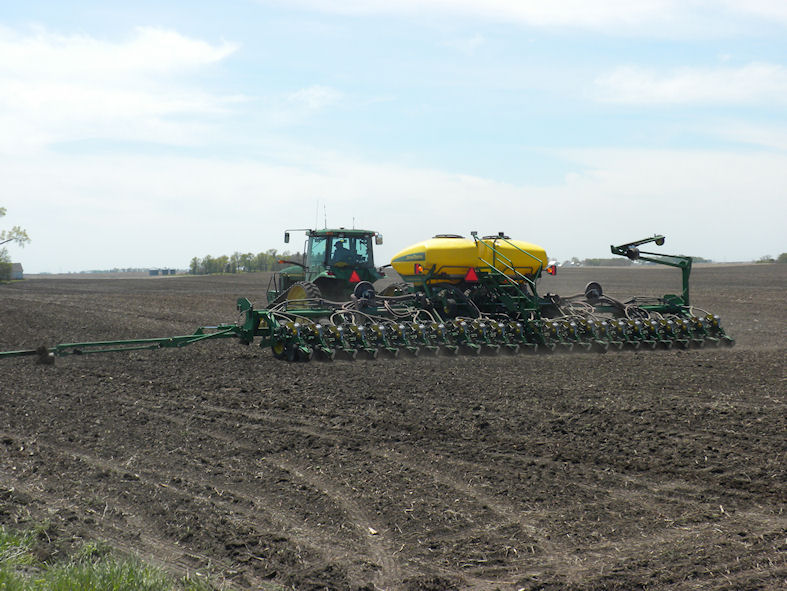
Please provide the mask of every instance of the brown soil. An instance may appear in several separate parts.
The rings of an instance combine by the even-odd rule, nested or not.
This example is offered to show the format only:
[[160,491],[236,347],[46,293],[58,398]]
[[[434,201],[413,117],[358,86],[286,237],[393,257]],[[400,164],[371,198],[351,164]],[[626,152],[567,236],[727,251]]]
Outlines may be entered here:
[[[34,365],[29,358],[0,360],[0,525],[42,525],[40,556],[54,559],[83,540],[102,540],[177,572],[208,573],[231,588],[360,589],[783,589],[787,584],[786,330],[787,265],[697,267],[692,282],[694,303],[719,315],[738,345],[731,349],[412,359],[300,364],[276,362],[268,351],[223,340],[166,350],[62,358],[53,366]],[[188,334],[201,325],[234,321],[237,296],[264,301],[266,276],[107,278],[96,277],[34,278],[0,287],[0,351],[73,341]],[[676,273],[668,269],[570,269],[542,282],[542,291],[578,293],[590,279],[600,281],[608,294],[622,296],[680,291]]]

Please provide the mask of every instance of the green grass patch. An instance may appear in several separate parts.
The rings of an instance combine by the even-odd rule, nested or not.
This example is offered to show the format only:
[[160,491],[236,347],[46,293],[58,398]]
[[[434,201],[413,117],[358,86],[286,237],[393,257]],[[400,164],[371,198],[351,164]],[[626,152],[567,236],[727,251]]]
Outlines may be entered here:
[[0,591],[213,591],[217,588],[208,581],[199,577],[174,578],[162,570],[137,560],[116,557],[109,546],[100,542],[85,543],[72,557],[55,563],[42,562],[35,557],[35,546],[38,535],[37,531],[16,532],[0,526]]

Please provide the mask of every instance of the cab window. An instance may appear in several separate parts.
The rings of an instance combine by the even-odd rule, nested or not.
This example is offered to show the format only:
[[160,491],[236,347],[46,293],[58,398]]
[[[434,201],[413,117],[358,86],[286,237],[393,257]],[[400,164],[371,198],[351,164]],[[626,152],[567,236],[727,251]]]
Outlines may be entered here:
[[359,237],[361,238],[356,238],[351,241],[351,249],[356,258],[357,264],[364,265],[368,262],[368,258],[370,253],[369,242],[369,237]]
[[333,239],[330,260],[331,264],[342,263],[355,266],[369,266],[374,264],[370,259],[371,251],[369,237],[354,237],[338,236]]
[[326,249],[328,241],[327,237],[314,236],[310,238],[309,250],[308,248],[309,257],[306,263],[308,267],[323,265],[325,261]]

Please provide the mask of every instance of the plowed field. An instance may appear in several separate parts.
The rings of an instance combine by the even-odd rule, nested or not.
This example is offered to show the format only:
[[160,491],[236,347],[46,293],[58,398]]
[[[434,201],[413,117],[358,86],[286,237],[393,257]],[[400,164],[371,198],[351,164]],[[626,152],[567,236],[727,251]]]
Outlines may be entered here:
[[[28,357],[0,361],[0,525],[44,524],[41,557],[56,557],[83,540],[101,540],[177,572],[203,572],[236,589],[787,589],[787,375],[787,264],[696,267],[692,279],[693,303],[719,314],[736,347],[728,349],[470,357],[406,358],[292,365],[274,360],[270,351],[226,341],[207,342],[180,349],[61,358],[52,366],[35,365]],[[73,341],[189,334],[198,326],[233,321],[239,295],[263,303],[267,277],[260,275],[218,277],[42,277],[0,286],[0,351]],[[616,297],[679,291],[679,273],[656,268],[580,269],[543,280],[541,290],[569,295],[595,279]]]

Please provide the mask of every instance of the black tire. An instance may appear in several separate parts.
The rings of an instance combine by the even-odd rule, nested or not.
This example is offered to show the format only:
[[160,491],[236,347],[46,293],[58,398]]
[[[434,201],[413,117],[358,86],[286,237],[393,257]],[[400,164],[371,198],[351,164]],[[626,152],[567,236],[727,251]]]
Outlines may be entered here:
[[322,295],[318,286],[310,282],[297,282],[290,287],[286,295],[286,300],[289,302],[302,302],[306,300],[322,299]]
[[271,346],[271,350],[274,357],[279,360],[286,360],[288,355],[287,346],[283,341],[275,341]]
[[601,285],[597,282],[591,282],[586,285],[585,290],[585,296],[588,301],[592,303],[597,301],[601,298],[603,294],[603,290]]
[[360,281],[355,287],[353,293],[356,298],[361,299],[365,299],[371,301],[373,301],[376,294],[373,286],[371,282],[365,281]]
[[307,362],[311,361],[313,354],[313,350],[305,351],[298,347],[295,351],[295,361],[302,362]]

